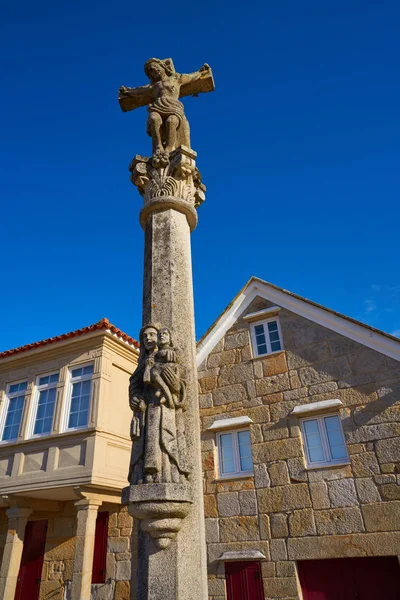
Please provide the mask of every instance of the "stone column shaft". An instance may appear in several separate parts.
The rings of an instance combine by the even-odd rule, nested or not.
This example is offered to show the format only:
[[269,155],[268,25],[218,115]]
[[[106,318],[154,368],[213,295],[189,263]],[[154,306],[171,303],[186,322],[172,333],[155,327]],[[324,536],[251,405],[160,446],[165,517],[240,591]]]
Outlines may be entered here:
[[[166,550],[152,554],[148,549],[142,556],[148,556],[148,573],[146,577],[149,587],[147,595],[139,595],[137,599],[172,600],[202,600],[207,598],[207,583],[200,437],[200,427],[198,401],[196,356],[190,230],[187,218],[182,212],[170,208],[165,210],[155,211],[148,216],[145,226],[145,263],[143,301],[143,324],[150,322],[160,323],[172,331],[174,344],[179,350],[180,361],[185,368],[188,403],[185,413],[185,427],[188,458],[192,466],[191,480],[193,504],[188,515],[182,522],[182,528],[175,541]],[[152,545],[152,539],[145,540],[146,535],[139,531],[139,579],[145,566],[141,562],[141,547]]]
[[90,600],[94,549],[96,521],[99,506],[103,503],[99,500],[87,499],[76,501],[75,506],[77,510],[77,523],[76,540],[71,591],[71,598],[74,600]]
[[32,512],[32,509],[26,508],[13,507],[8,509],[6,512],[8,519],[8,530],[7,535],[0,572],[0,600],[14,600],[22,555],[25,531],[29,516]]

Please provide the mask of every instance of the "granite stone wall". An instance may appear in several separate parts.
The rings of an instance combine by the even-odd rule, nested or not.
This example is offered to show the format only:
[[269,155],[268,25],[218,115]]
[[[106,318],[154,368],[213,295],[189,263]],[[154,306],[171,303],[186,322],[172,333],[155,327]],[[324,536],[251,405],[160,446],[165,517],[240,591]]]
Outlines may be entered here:
[[[43,513],[35,510],[29,520],[48,519],[48,524],[40,591],[40,600],[64,600],[70,596],[70,585],[72,578],[75,549],[76,517],[76,510],[72,502],[65,502],[60,512],[43,511]],[[92,584],[91,600],[130,600],[131,549],[132,519],[127,511],[127,507],[109,504],[101,506],[99,511],[108,511],[109,515],[106,566],[106,584]],[[5,514],[5,509],[0,509],[0,556],[2,555],[7,528],[7,518]]]
[[[253,358],[250,343],[249,324],[241,317],[208,356],[199,370],[205,508],[210,600],[225,599],[224,564],[217,560],[223,552],[235,550],[260,550],[266,557],[261,566],[266,600],[301,598],[295,561],[306,559],[385,555],[400,555],[400,367],[398,362],[282,308],[279,314],[285,351],[261,358]],[[344,403],[340,413],[350,459],[348,465],[307,470],[298,420],[290,414],[295,406],[338,398]],[[215,419],[247,415],[254,421],[250,426],[255,476],[219,481],[217,476],[215,432],[206,431]],[[245,315],[272,305],[266,301],[258,297],[246,311]]]

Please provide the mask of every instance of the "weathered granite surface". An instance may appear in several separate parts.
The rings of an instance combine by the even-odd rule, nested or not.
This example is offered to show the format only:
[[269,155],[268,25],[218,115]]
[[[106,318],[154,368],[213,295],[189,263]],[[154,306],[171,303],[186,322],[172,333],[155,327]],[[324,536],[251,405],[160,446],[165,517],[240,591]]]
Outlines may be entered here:
[[[209,595],[212,600],[224,599],[224,566],[218,559],[222,553],[238,549],[261,550],[269,559],[261,564],[266,600],[281,598],[299,599],[295,561],[304,559],[331,558],[351,556],[400,555],[400,366],[398,362],[282,308],[279,314],[285,351],[261,358],[252,358],[248,321],[240,318],[208,356],[199,369],[199,381],[208,561]],[[339,398],[344,405],[340,410],[350,461],[348,465],[312,470],[306,468],[298,419],[290,414],[295,406]],[[242,479],[218,480],[215,432],[206,430],[215,420],[248,415],[252,419],[251,432],[254,476]],[[271,306],[266,300],[257,297],[245,312],[249,314]],[[249,509],[249,492],[252,499]]]

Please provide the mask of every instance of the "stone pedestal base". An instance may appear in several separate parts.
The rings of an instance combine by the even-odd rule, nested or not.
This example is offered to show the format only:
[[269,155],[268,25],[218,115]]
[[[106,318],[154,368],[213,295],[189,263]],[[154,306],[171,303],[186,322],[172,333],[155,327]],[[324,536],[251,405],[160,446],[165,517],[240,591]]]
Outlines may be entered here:
[[141,530],[149,533],[154,540],[156,547],[160,549],[167,548],[176,537],[181,528],[183,519],[188,515],[192,501],[189,487],[184,484],[147,484],[135,485],[124,488],[122,495],[122,502],[127,504],[130,515],[140,521]]

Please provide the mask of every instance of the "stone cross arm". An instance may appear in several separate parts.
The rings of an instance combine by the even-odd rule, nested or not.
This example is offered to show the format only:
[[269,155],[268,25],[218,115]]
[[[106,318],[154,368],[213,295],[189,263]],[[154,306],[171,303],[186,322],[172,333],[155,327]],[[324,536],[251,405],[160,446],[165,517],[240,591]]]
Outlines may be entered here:
[[[179,80],[180,86],[180,92],[179,97],[199,94],[209,92],[214,90],[214,82],[211,67],[206,69],[201,69],[193,73],[187,74],[176,74]],[[153,88],[155,84],[149,84],[134,88],[125,88],[119,92],[118,101],[123,112],[131,111],[137,108],[151,104],[154,100]]]

